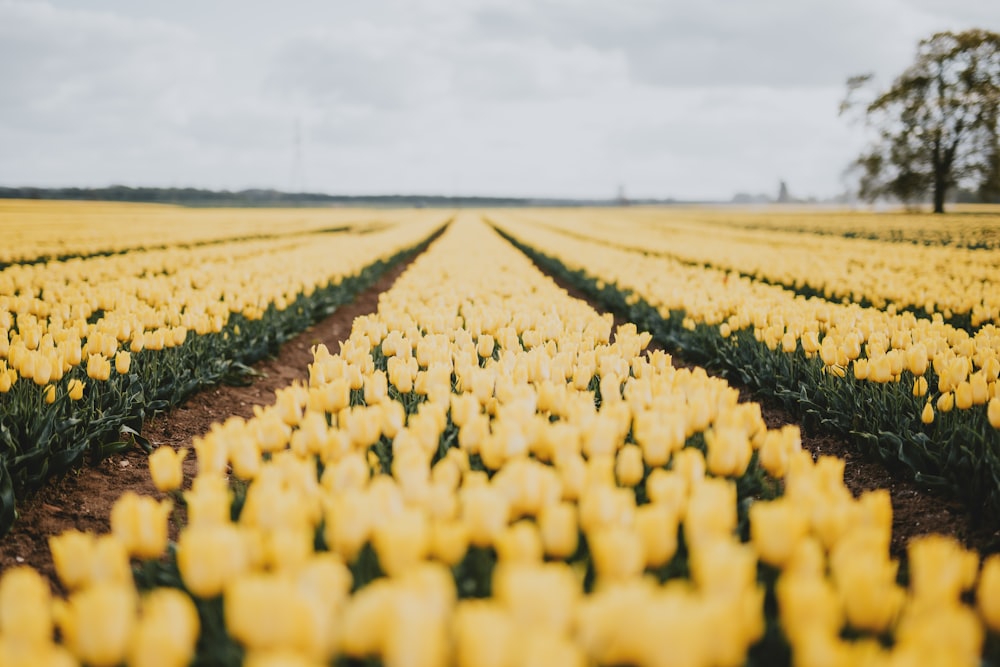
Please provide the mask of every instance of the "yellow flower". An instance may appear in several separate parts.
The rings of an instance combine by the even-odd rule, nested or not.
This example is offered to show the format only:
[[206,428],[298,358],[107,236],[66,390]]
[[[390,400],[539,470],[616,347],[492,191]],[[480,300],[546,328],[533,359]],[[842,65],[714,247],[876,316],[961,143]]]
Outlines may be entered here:
[[67,386],[68,395],[71,400],[76,401],[82,399],[85,386],[83,382],[78,379],[71,379]]
[[188,452],[187,447],[176,450],[169,446],[160,446],[148,458],[149,469],[154,486],[161,492],[166,492],[179,489],[183,481],[183,471],[182,464]]
[[242,575],[249,565],[245,544],[237,528],[229,524],[212,525],[207,523],[187,527],[178,538],[177,549],[177,565],[186,588],[194,595],[201,598],[212,598],[218,596],[227,584]]
[[1000,396],[995,396],[988,401],[987,413],[988,421],[993,428],[1000,429]]
[[939,412],[946,413],[950,412],[953,408],[955,404],[955,394],[950,391],[947,391],[939,396],[937,403],[937,409]]
[[507,525],[510,513],[509,502],[496,490],[491,487],[472,487],[463,489],[461,496],[461,506],[462,518],[469,532],[469,543],[478,547],[490,547]]
[[126,351],[118,351],[115,355],[115,369],[117,373],[123,375],[129,372],[131,361],[130,353]]
[[675,555],[678,544],[678,516],[672,508],[664,504],[647,504],[637,508],[635,516],[635,528],[642,544],[644,559],[646,567],[658,567],[668,562]]
[[125,492],[115,503],[111,511],[110,521],[112,532],[125,546],[130,555],[142,559],[151,559],[159,557],[165,550],[168,542],[167,521],[174,504],[168,500],[158,502],[150,496],[141,496],[131,490]]
[[136,621],[136,595],[133,587],[102,582],[72,594],[59,613],[59,624],[65,643],[79,660],[94,667],[114,667],[124,661],[130,637]]
[[17,638],[22,641],[37,645],[50,643],[52,639],[53,625],[51,613],[52,601],[48,583],[33,569],[27,566],[16,566],[5,571],[0,579],[0,630],[4,636]]
[[780,499],[768,502],[755,502],[749,509],[751,541],[762,561],[774,566],[783,567],[795,551],[799,542],[807,535],[809,528],[809,519],[802,507],[790,499]]
[[927,402],[924,407],[921,414],[921,422],[928,425],[934,422],[935,415],[934,410],[930,402]]
[[742,426],[734,426],[720,425],[704,431],[704,437],[707,448],[706,466],[709,472],[716,476],[726,476],[739,477],[745,472],[753,453],[750,441],[745,430]]
[[579,530],[577,520],[576,506],[568,502],[562,502],[544,507],[538,517],[539,530],[545,554],[550,557],[560,559],[566,559],[572,556],[577,550],[579,537]]
[[42,386],[48,384],[53,375],[53,366],[51,361],[46,354],[36,354],[34,358],[33,380],[37,385]]
[[984,560],[976,593],[976,601],[979,612],[985,622],[993,632],[1000,632],[1000,554],[994,554]]
[[453,622],[454,626],[456,665],[460,667],[510,667],[513,663],[513,654],[516,644],[515,627],[510,616],[497,602],[490,600],[464,600],[457,606]]
[[543,553],[543,547],[538,530],[534,522],[524,520],[515,523],[502,532],[496,541],[495,546],[499,562],[509,562],[530,563],[542,561]]
[[970,589],[975,583],[978,567],[978,555],[974,552],[966,550],[953,539],[940,535],[931,534],[917,537],[911,540],[907,547],[910,567],[910,588],[914,596],[925,602],[945,605],[958,602],[962,592]]
[[638,576],[644,569],[644,550],[642,542],[636,533],[625,527],[615,525],[599,529],[588,534],[588,543],[595,571],[601,580],[619,581]]
[[250,574],[233,580],[225,589],[224,604],[224,615],[228,634],[250,650],[269,650],[281,649],[306,650],[315,645],[315,634],[320,629],[313,624],[314,619],[305,596],[285,579],[272,574]]
[[964,381],[959,383],[954,392],[955,397],[954,401],[957,408],[961,410],[966,410],[972,407],[973,403],[972,385],[968,381]]
[[626,445],[620,449],[617,455],[615,470],[618,482],[621,486],[632,487],[637,485],[641,482],[644,475],[643,452],[637,445]]
[[88,377],[94,380],[101,381],[109,380],[111,367],[110,361],[100,354],[90,354],[88,359],[87,368]]
[[142,599],[140,619],[132,635],[128,651],[128,663],[130,667],[183,667],[191,663],[199,634],[200,624],[196,607],[190,597],[178,589],[168,588],[156,588]]
[[97,536],[76,530],[68,530],[59,535],[49,537],[49,545],[57,575],[65,587],[72,591],[85,586],[102,582],[121,583],[132,580],[126,547],[112,535]]
[[431,534],[430,555],[435,559],[450,566],[457,565],[464,557],[468,548],[468,531],[464,523],[458,520],[440,519],[433,519],[429,530]]
[[917,397],[921,397],[926,395],[928,390],[928,385],[926,377],[922,376],[915,379],[912,392],[913,396]]
[[47,404],[53,404],[56,399],[56,389],[55,385],[50,385],[45,388],[44,392],[45,400]]
[[396,516],[384,519],[382,523],[375,527],[372,537],[372,543],[383,571],[390,576],[398,576],[427,557],[430,547],[430,530],[426,514],[419,509],[406,509]]

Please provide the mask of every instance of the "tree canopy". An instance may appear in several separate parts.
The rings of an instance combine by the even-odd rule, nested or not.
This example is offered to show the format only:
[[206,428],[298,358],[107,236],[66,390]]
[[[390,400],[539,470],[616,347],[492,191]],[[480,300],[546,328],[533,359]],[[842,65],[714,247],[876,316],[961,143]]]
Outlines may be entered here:
[[[949,190],[959,186],[976,190],[984,200],[1000,195],[1000,142],[998,138],[998,118],[1000,114],[1000,34],[974,28],[960,33],[940,32],[919,42],[915,61],[885,90],[877,93],[862,107],[867,121],[876,131],[877,139],[853,164],[860,172],[859,195],[868,200],[886,196],[894,197],[909,205],[931,196],[935,212],[942,213]],[[848,94],[841,107],[842,113],[859,105],[857,96],[871,87],[872,75],[862,75],[848,79]]]

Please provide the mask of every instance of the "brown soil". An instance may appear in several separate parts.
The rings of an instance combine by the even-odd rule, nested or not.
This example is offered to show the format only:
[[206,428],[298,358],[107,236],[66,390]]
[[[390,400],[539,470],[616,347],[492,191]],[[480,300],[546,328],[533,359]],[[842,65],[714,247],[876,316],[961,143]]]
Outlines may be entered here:
[[[10,533],[0,540],[0,571],[18,564],[29,564],[48,578],[56,592],[63,592],[55,576],[47,538],[72,528],[100,533],[110,531],[110,510],[117,498],[127,490],[162,498],[150,481],[146,454],[137,448],[122,455],[115,455],[96,465],[86,466],[44,487],[35,495],[19,504],[19,517]],[[312,362],[311,346],[323,342],[333,352],[339,351],[339,342],[348,338],[355,317],[376,312],[379,294],[390,287],[409,262],[404,262],[391,269],[353,301],[284,344],[277,357],[265,359],[251,366],[257,374],[248,386],[219,385],[194,394],[179,406],[145,423],[141,434],[155,446],[190,447],[194,437],[207,433],[211,425],[234,415],[248,418],[253,416],[253,406],[273,404],[276,390],[308,376],[307,366]],[[193,453],[185,460],[185,475],[189,480],[196,473]]]

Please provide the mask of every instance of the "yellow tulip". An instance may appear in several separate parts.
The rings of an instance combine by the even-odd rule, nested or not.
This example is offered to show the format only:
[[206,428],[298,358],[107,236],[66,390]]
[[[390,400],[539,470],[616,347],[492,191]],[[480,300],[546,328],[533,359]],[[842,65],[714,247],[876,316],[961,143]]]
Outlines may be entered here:
[[169,588],[156,588],[142,599],[140,619],[132,635],[128,651],[128,667],[183,667],[192,661],[200,629],[200,623],[196,607],[189,596],[177,589]]
[[913,396],[917,397],[921,397],[926,395],[928,390],[927,378],[922,376],[915,379],[912,392]]
[[71,591],[99,582],[121,583],[131,581],[131,570],[125,545],[112,535],[97,536],[76,530],[69,530],[57,535],[49,537],[48,541],[57,575],[64,586]]
[[755,502],[749,509],[751,541],[762,561],[780,568],[789,560],[797,548],[799,541],[806,537],[809,530],[809,519],[803,508],[790,499],[780,499],[767,502]]
[[955,394],[950,391],[947,391],[939,396],[937,403],[937,410],[942,413],[947,413],[951,411],[955,405]]
[[987,410],[987,417],[991,426],[996,429],[1000,429],[1000,396],[995,396],[989,400]]
[[568,502],[560,502],[544,507],[538,517],[539,530],[545,554],[552,558],[567,559],[575,553],[578,546],[579,532],[576,506]]
[[130,555],[142,559],[158,558],[165,550],[168,542],[167,521],[174,505],[169,499],[159,502],[148,496],[141,496],[129,489],[117,500],[112,508],[110,519],[112,533],[124,544]]
[[187,447],[176,450],[169,446],[164,445],[157,448],[148,458],[148,465],[154,486],[161,492],[173,491],[181,487],[183,480],[183,469],[182,464],[188,453]]
[[639,575],[643,570],[645,562],[643,545],[638,535],[630,529],[620,526],[611,526],[596,530],[588,534],[588,544],[595,571],[600,580],[619,581]]
[[921,414],[921,422],[928,425],[934,422],[935,415],[934,410],[930,402],[927,402],[924,407]]
[[495,542],[498,561],[505,563],[530,563],[541,562],[543,557],[543,547],[539,531],[534,522],[523,520],[509,526],[498,537]]
[[932,534],[913,538],[907,546],[910,568],[910,589],[914,597],[924,602],[945,605],[958,602],[962,593],[972,588],[976,579],[978,568],[978,555],[961,547],[954,539],[939,535]]
[[450,566],[454,566],[461,562],[467,552],[468,546],[468,531],[464,523],[458,520],[442,519],[433,519],[430,526],[430,556],[438,561]]
[[955,395],[954,401],[955,407],[961,410],[966,410],[972,407],[973,403],[972,385],[967,381],[963,381],[955,388],[954,397]]
[[465,600],[460,603],[456,610],[453,623],[455,640],[456,666],[461,667],[513,667],[513,654],[516,643],[516,630],[511,617],[497,602],[490,600]]
[[618,451],[616,459],[615,471],[618,482],[621,486],[632,487],[637,485],[641,482],[644,475],[643,452],[638,445],[626,445]]
[[126,351],[118,351],[115,355],[115,369],[118,374],[123,375],[127,374],[129,372],[131,361],[130,353]]
[[994,632],[1000,632],[1000,554],[995,554],[986,558],[983,563],[976,592],[976,602],[979,613],[989,628]]
[[188,526],[179,536],[177,544],[177,565],[186,588],[194,595],[201,598],[212,598],[221,594],[226,585],[243,574],[249,568],[249,556],[244,541],[237,528],[229,524],[212,525],[208,524]]
[[52,404],[55,402],[57,394],[56,393],[56,387],[53,385],[49,385],[44,389],[45,402],[48,404]]
[[82,399],[85,386],[83,382],[78,379],[71,379],[67,386],[68,395],[71,400],[76,401]]
[[88,359],[87,370],[88,377],[94,380],[101,381],[105,381],[109,379],[111,366],[110,361],[99,354],[91,354]]
[[27,566],[16,566],[5,571],[0,579],[0,636],[15,637],[19,640],[35,645],[46,644],[52,641],[53,628],[52,611],[52,601],[48,583],[33,569]]
[[675,511],[667,505],[654,503],[641,506],[636,509],[635,520],[635,529],[640,539],[646,568],[654,568],[664,565],[675,555],[678,544],[678,517]]
[[372,543],[383,571],[390,576],[399,576],[428,556],[430,547],[430,528],[425,512],[415,509],[406,509],[398,515],[384,520],[375,527],[372,536]]
[[136,593],[131,586],[101,583],[73,593],[60,613],[59,624],[66,645],[82,662],[95,667],[114,667],[124,661],[129,642],[136,619]]
[[462,518],[469,532],[469,541],[473,546],[482,547],[490,547],[508,524],[510,513],[509,502],[496,490],[491,487],[472,488],[463,489],[460,502],[461,506]]

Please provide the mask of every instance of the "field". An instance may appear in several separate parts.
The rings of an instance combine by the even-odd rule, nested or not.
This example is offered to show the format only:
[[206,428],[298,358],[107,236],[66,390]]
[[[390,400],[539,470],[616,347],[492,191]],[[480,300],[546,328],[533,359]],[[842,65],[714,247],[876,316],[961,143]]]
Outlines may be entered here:
[[977,207],[946,217],[797,209],[501,209],[482,211],[319,209],[197,209],[131,204],[1,202],[0,305],[0,665],[655,665],[1000,665],[1000,211]]

